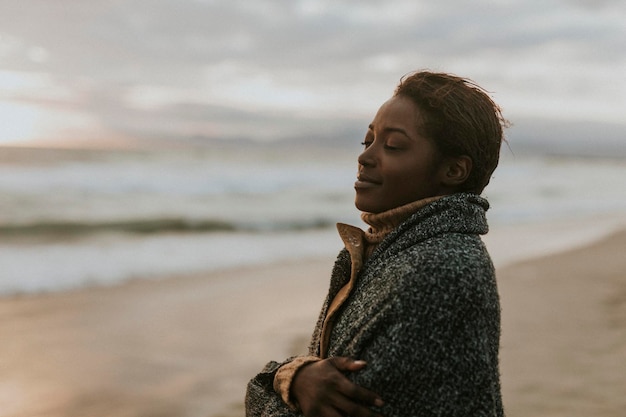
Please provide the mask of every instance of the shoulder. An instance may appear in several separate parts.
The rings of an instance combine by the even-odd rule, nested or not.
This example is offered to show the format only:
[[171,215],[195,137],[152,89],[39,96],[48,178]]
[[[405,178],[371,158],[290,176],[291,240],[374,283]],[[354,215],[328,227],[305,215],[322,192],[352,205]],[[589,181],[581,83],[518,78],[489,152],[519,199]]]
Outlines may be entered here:
[[415,244],[398,253],[399,258],[415,267],[426,272],[444,276],[450,275],[455,276],[469,274],[473,275],[493,271],[493,265],[489,254],[484,244],[478,235],[459,233],[444,233]]
[[378,275],[399,301],[411,304],[427,301],[440,303],[445,300],[455,303],[467,303],[486,302],[486,298],[492,299],[497,296],[495,272],[490,256],[480,238],[475,235],[456,233],[446,233],[422,241],[381,259]]
[[435,279],[468,275],[493,274],[493,264],[486,248],[479,236],[470,234],[456,233],[444,233],[418,242],[401,250],[387,254],[387,259],[383,261],[389,267],[397,267],[413,275],[426,275]]

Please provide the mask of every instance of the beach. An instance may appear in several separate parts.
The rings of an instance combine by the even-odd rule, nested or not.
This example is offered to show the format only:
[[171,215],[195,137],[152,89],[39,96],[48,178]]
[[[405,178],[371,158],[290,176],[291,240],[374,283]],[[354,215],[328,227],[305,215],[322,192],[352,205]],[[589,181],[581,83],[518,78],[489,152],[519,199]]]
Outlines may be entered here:
[[501,360],[504,401],[509,416],[589,416],[616,417],[624,415],[626,404],[626,281],[626,231],[621,231],[593,244],[563,253],[520,263],[504,269],[499,275],[499,280],[503,311]]
[[[270,359],[279,360],[293,354],[303,353],[325,294],[333,256],[290,261],[152,280],[136,280],[108,287],[94,287],[56,293],[3,297],[0,301],[0,413],[1,417],[66,416],[191,416],[228,417],[243,416],[243,398],[247,381]],[[626,405],[626,282],[626,229],[582,239],[566,248],[554,244],[551,249],[532,244],[532,233],[495,232],[486,242],[493,250],[502,302],[502,333],[501,368],[504,400],[507,416],[582,416],[621,417]],[[519,242],[516,251],[502,249],[506,240]]]

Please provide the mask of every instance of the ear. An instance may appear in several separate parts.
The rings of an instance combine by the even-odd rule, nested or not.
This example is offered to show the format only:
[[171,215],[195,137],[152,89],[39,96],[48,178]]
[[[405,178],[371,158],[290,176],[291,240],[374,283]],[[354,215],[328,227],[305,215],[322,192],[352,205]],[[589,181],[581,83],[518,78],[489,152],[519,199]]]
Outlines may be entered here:
[[471,173],[473,165],[472,159],[466,155],[455,157],[447,157],[443,162],[442,182],[445,186],[455,188],[463,184],[468,178]]

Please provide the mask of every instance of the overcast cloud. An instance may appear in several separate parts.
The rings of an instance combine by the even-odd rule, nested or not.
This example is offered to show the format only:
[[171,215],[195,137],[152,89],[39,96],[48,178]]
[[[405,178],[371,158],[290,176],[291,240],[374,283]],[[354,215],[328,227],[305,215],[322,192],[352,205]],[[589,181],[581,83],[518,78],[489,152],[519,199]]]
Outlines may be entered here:
[[179,138],[196,137],[248,137],[260,139],[330,135],[364,126],[404,73],[421,68],[447,71],[471,78],[492,92],[510,120],[552,119],[563,123],[606,123],[623,132],[626,95],[626,4],[622,1],[545,0],[475,1],[356,0],[332,1],[264,0],[22,0],[0,0],[0,104],[0,110],[18,106],[26,116],[28,108],[36,109],[39,138],[58,138],[64,135]]

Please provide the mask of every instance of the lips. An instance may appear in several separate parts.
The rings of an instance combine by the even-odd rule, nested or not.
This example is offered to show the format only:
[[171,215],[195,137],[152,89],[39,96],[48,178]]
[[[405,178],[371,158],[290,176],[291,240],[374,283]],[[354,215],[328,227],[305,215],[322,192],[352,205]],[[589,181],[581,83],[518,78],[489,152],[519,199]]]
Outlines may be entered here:
[[363,188],[368,188],[380,185],[382,182],[377,179],[361,173],[359,173],[357,177],[357,180],[354,185],[356,189]]

